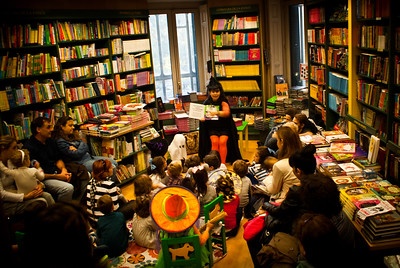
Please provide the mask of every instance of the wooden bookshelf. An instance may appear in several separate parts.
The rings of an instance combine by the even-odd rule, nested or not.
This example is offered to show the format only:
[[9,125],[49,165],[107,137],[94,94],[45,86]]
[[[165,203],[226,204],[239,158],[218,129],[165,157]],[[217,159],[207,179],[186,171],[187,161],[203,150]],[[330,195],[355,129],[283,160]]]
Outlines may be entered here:
[[[264,87],[265,73],[263,59],[263,54],[264,48],[262,35],[263,31],[262,17],[259,11],[260,7],[256,5],[250,5],[246,6],[236,6],[214,7],[210,8],[211,49],[212,57],[212,64],[213,68],[212,73],[222,85],[229,102],[232,114],[236,117],[241,117],[245,119],[246,115],[251,115],[258,114],[265,117],[267,99],[264,93]],[[258,131],[252,126],[250,126],[250,133],[258,135]]]

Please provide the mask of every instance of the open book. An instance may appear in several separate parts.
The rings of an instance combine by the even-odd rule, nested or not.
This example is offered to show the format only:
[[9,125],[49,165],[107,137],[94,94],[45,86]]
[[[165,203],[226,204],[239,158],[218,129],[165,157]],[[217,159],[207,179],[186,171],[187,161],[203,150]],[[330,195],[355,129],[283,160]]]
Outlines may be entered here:
[[192,118],[202,120],[217,120],[220,118],[214,113],[219,111],[219,106],[211,105],[206,105],[195,103],[190,103],[189,112],[189,118]]

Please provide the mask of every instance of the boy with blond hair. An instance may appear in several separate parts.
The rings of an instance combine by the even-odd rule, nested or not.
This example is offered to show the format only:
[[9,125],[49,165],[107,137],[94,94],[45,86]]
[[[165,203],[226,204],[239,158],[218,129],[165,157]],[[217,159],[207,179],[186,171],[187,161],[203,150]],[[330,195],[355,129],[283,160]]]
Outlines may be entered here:
[[174,160],[168,165],[167,169],[167,173],[166,186],[176,185],[180,185],[182,178],[182,170],[183,172],[182,162],[179,160]]

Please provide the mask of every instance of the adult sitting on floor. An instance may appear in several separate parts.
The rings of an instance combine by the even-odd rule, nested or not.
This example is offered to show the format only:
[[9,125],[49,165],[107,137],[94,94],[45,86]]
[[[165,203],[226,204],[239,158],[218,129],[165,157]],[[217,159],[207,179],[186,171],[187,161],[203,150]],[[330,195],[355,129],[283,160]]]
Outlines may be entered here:
[[70,201],[73,199],[80,201],[83,199],[89,179],[89,174],[85,166],[73,163],[67,164],[61,159],[61,155],[56,144],[55,140],[51,138],[53,126],[48,118],[42,117],[37,117],[31,123],[31,128],[32,136],[24,143],[23,147],[29,150],[32,161],[35,160],[39,162],[45,174],[45,178],[43,182],[50,193],[59,201]]

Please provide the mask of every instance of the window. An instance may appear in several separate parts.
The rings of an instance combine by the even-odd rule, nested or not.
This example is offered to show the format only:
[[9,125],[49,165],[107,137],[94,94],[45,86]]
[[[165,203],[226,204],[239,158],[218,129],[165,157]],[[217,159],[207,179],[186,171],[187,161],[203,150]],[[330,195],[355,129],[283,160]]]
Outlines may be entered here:
[[306,81],[301,79],[300,71],[300,64],[306,62],[305,55],[305,48],[304,25],[304,4],[298,4],[289,6],[290,40],[290,52],[291,62],[290,60],[291,68],[291,86],[306,86]]
[[156,91],[157,96],[162,98],[163,102],[167,102],[176,97],[177,94],[187,94],[194,91],[199,92],[200,88],[203,83],[199,82],[199,68],[199,61],[203,62],[205,61],[197,56],[202,54],[197,52],[197,47],[201,45],[196,37],[200,33],[198,18],[198,11],[183,12],[167,11],[163,10],[161,13],[153,12],[150,16],[150,29]]

